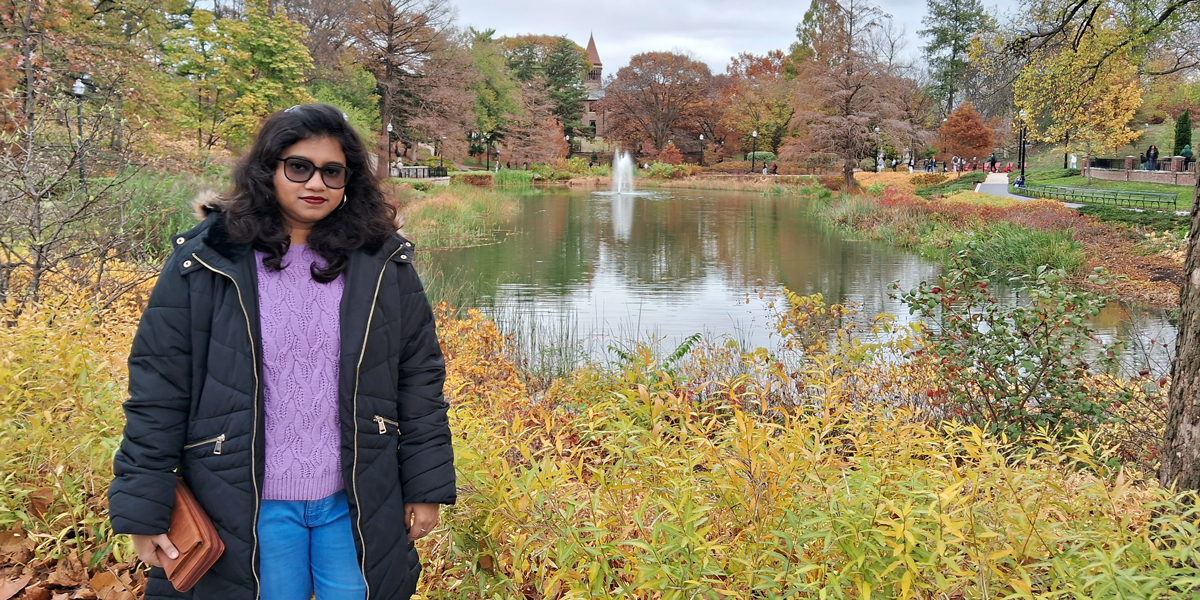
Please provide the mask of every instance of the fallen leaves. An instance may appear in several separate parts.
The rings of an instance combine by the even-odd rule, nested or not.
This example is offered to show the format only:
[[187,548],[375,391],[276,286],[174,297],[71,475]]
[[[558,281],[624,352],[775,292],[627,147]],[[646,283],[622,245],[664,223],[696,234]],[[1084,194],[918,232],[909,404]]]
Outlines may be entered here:
[[30,574],[13,580],[0,582],[0,600],[8,600],[24,589],[32,578]]
[[16,562],[12,561],[14,549],[22,553],[29,552],[32,542],[19,530],[0,533],[0,548],[7,548],[8,552],[0,555],[0,600],[134,600],[141,594],[145,584],[144,571],[134,570],[134,565],[110,563],[91,575],[75,550],[64,558]]

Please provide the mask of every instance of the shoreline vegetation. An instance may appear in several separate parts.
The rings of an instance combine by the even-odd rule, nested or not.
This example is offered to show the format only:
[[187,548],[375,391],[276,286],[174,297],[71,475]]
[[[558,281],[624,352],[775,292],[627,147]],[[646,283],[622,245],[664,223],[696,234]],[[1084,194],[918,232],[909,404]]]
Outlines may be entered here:
[[[1094,256],[1123,235],[1133,262],[1168,221],[1131,226],[1077,214],[1052,201],[1019,202],[973,193],[970,180],[938,181],[890,175],[862,180],[864,195],[831,191],[817,178],[675,178],[662,187],[707,185],[808,198],[814,214],[832,227],[929,253],[947,264],[938,281],[902,293],[903,301],[927,320],[941,314],[943,327],[900,326],[887,314],[868,320],[849,308],[785,291],[776,306],[776,350],[744,348],[726,339],[693,338],[674,350],[631,339],[606,364],[579,361],[555,374],[531,371],[519,338],[469,307],[436,309],[448,370],[446,390],[455,437],[460,497],[433,535],[417,544],[428,561],[420,588],[424,598],[452,600],[486,597],[711,598],[1010,597],[1187,597],[1200,591],[1195,569],[1200,543],[1200,509],[1194,496],[1175,496],[1154,480],[1169,380],[1120,375],[1119,348],[1102,348],[1096,359],[1085,359],[1095,336],[1087,322],[1105,299],[1087,288],[1119,293],[1142,282],[1084,278]],[[82,263],[47,277],[40,300],[0,308],[0,415],[0,591],[25,590],[21,598],[67,597],[130,600],[144,591],[145,575],[127,538],[111,534],[104,498],[122,428],[127,352],[153,281],[131,269],[128,293],[103,302]],[[512,189],[543,193],[520,180],[494,189],[460,184],[426,190],[397,186],[407,230],[427,249],[493,242],[520,205]],[[1029,275],[1030,305],[1006,308],[994,301],[985,273],[994,269]],[[187,184],[146,179],[143,186],[183,200]],[[184,209],[165,213],[155,232],[189,217]],[[1153,260],[1176,261],[1160,249]]]
[[[1041,265],[1065,270],[1080,287],[1092,286],[1085,276],[1102,267],[1110,276],[1104,290],[1121,300],[1169,310],[1176,309],[1183,276],[1184,247],[1189,219],[1167,213],[1137,212],[1117,208],[1087,206],[1077,211],[1052,200],[1022,201],[972,192],[984,174],[857,173],[860,188],[854,193],[841,192],[839,177],[798,176],[724,175],[638,176],[638,185],[650,188],[723,190],[803,197],[812,203],[812,216],[829,226],[865,239],[888,243],[942,262],[959,251],[970,250],[978,265],[1002,277],[1032,276]],[[531,171],[501,171],[474,185],[456,184],[426,192],[405,193],[401,203],[406,229],[429,250],[494,242],[503,233],[503,223],[519,210],[515,190],[590,189],[610,186],[611,176],[602,174],[536,179]]]
[[[460,503],[443,511],[443,524],[417,546],[429,558],[420,587],[424,598],[537,597],[546,598],[795,597],[1036,597],[1063,592],[1095,598],[1152,589],[1168,595],[1194,593],[1198,514],[1186,497],[1174,497],[1154,482],[1145,410],[1164,396],[1140,382],[1122,382],[1099,373],[1080,380],[1085,396],[1104,404],[1104,414],[1074,417],[1086,428],[1035,427],[1040,410],[1024,414],[1028,428],[1007,436],[966,414],[943,421],[990,392],[981,380],[947,379],[940,353],[960,350],[956,340],[934,340],[919,327],[897,327],[886,317],[862,326],[852,309],[789,293],[777,316],[782,345],[778,352],[737,348],[719,340],[698,339],[672,352],[636,343],[609,365],[582,365],[563,377],[539,378],[521,370],[512,338],[478,312],[438,308],[459,477]],[[127,377],[124,361],[149,283],[108,309],[95,309],[87,292],[62,279],[40,304],[6,316],[12,326],[0,329],[0,408],[6,416],[0,441],[4,493],[0,495],[0,581],[19,580],[46,594],[133,598],[145,582],[129,543],[108,530],[104,496],[123,422],[120,406]],[[938,284],[965,294],[979,283],[968,277]],[[912,292],[936,301],[941,290]],[[995,340],[970,341],[983,350]]]

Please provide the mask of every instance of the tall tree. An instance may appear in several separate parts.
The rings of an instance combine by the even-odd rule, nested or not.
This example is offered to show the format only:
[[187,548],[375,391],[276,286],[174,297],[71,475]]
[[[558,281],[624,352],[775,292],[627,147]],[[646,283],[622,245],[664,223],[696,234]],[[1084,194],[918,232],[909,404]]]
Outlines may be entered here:
[[927,15],[921,20],[925,28],[918,33],[929,40],[923,48],[934,84],[935,96],[940,99],[947,115],[954,111],[956,99],[960,96],[968,64],[970,43],[973,36],[988,24],[989,18],[981,0],[927,0]]
[[312,62],[302,41],[304,29],[287,19],[281,11],[271,15],[266,0],[245,0],[245,19],[216,19],[208,11],[196,10],[191,15],[191,28],[174,31],[166,46],[166,56],[178,74],[190,80],[195,87],[187,111],[187,122],[197,133],[198,146],[206,150],[222,140],[236,147],[249,141],[261,118],[277,110],[309,99],[303,82]]
[[813,58],[805,62],[800,69],[800,116],[806,134],[784,147],[784,155],[796,156],[808,152],[822,152],[838,156],[841,161],[846,186],[854,186],[853,171],[859,161],[872,155],[882,146],[889,122],[897,116],[899,110],[889,100],[886,90],[891,81],[887,67],[876,58],[872,45],[872,34],[891,18],[877,7],[862,0],[820,0],[825,3],[819,38],[815,38]]
[[[829,18],[832,4],[824,0],[812,0],[796,29],[797,40],[790,45],[789,56],[793,65],[798,65],[812,58],[816,52],[816,44],[822,33],[822,28]],[[795,75],[794,71],[790,74]]]
[[645,142],[656,151],[661,151],[679,125],[691,122],[704,108],[712,76],[707,64],[681,54],[665,52],[650,52],[633,56],[629,65],[620,69],[606,89],[606,96],[597,106],[597,110],[611,110],[608,125],[614,137],[619,139],[629,148],[640,148]]
[[1104,20],[1075,47],[1044,48],[1035,52],[1014,83],[1015,106],[1025,114],[1024,123],[1034,137],[1049,142],[1057,142],[1064,139],[1069,131],[1071,140],[1068,151],[1077,150],[1089,156],[1113,150],[1134,141],[1140,133],[1128,127],[1142,102],[1141,87],[1136,64],[1130,60],[1111,60],[1098,65],[1099,55],[1112,45],[1108,40],[1124,35],[1121,29]]
[[380,85],[382,100],[380,110],[382,124],[393,123],[397,103],[396,99],[406,79],[422,72],[422,67],[432,54],[445,42],[452,11],[446,0],[363,0],[363,16],[349,25],[359,59],[372,73]]
[[544,69],[546,86],[549,99],[553,105],[554,116],[562,125],[565,132],[573,137],[579,137],[582,126],[583,104],[587,97],[587,91],[584,84],[585,78],[591,67],[587,59],[585,51],[569,39],[562,37],[557,40],[546,60]]
[[494,38],[495,30],[479,30],[471,29],[471,62],[479,76],[474,86],[476,98],[475,107],[476,131],[481,134],[488,134],[490,138],[503,138],[514,118],[522,113],[522,84],[513,78],[503,54],[503,46]]
[[540,86],[553,107],[554,116],[563,126],[566,134],[576,137],[582,132],[583,104],[587,97],[587,91],[584,84],[586,76],[591,69],[586,50],[563,36],[546,36],[524,35],[499,40],[504,48],[504,53],[512,76],[519,81]]
[[553,163],[568,154],[569,149],[562,124],[554,116],[554,103],[549,97],[547,92],[548,86],[535,85],[528,87],[523,99],[523,112],[514,118],[505,139],[506,161],[511,160],[518,164],[525,163],[536,164]]
[[406,78],[394,112],[399,118],[408,139],[432,141],[445,156],[461,158],[466,156],[466,141],[468,132],[476,130],[475,104],[477,99],[473,87],[481,80],[478,71],[473,67],[469,36],[457,34],[447,39],[448,43],[435,50],[422,65],[420,75]]
[[791,125],[796,112],[795,94],[797,82],[786,74],[789,60],[781,51],[772,51],[761,57],[744,52],[733,58],[727,67],[728,93],[724,119],[725,124],[729,129],[739,132],[743,138],[749,138],[752,131],[759,131],[760,148],[777,153],[784,140],[791,132]]
[[937,149],[943,160],[948,160],[952,157],[958,157],[967,160],[984,159],[994,150],[994,141],[993,130],[987,126],[982,117],[970,103],[963,103],[947,117],[937,134]]

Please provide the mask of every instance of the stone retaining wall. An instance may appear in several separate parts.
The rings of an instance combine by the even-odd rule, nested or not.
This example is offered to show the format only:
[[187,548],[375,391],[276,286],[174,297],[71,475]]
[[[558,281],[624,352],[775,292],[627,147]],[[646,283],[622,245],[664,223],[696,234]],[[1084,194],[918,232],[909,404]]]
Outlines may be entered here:
[[1081,172],[1085,177],[1089,175],[1095,179],[1168,184],[1190,186],[1196,186],[1196,171],[1155,171],[1133,170],[1115,170],[1086,167]]

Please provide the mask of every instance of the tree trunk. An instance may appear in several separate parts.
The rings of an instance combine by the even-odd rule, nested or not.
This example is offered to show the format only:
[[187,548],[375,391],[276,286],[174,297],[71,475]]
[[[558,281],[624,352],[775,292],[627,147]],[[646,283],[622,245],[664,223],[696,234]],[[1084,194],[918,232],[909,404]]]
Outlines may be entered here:
[[855,184],[853,175],[854,161],[850,160],[844,160],[843,167],[843,172],[846,191],[852,190]]
[[29,0],[26,12],[21,21],[22,31],[21,52],[25,78],[24,110],[25,126],[27,135],[32,136],[35,105],[35,71],[32,58],[34,42],[32,32],[35,0]]
[[1163,445],[1163,452],[1159,475],[1161,485],[1166,487],[1175,486],[1180,490],[1200,490],[1200,213],[1197,209],[1200,198],[1200,179],[1193,194],[1191,226],[1188,238],[1188,251],[1185,263],[1185,279],[1181,294],[1176,356],[1172,366],[1172,380],[1169,396],[1168,414]]

